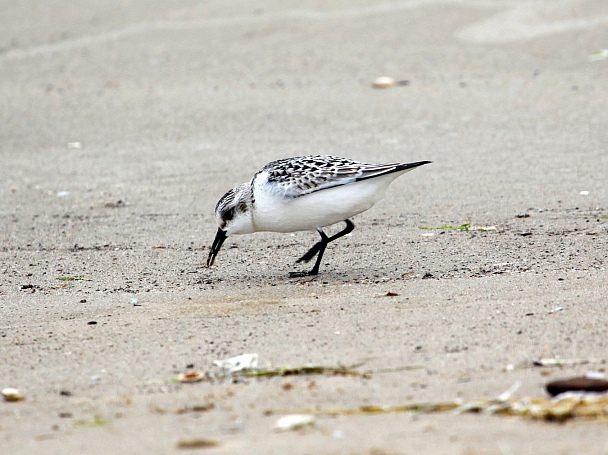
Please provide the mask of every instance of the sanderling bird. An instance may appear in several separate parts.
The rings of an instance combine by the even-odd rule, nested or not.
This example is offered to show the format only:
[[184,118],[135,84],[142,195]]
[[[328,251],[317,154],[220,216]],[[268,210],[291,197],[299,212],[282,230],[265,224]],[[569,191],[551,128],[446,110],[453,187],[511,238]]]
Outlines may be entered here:
[[[263,231],[287,233],[297,231],[316,230],[322,238],[296,262],[308,262],[317,255],[315,266],[308,272],[292,272],[289,276],[294,277],[318,274],[325,248],[331,242],[351,232],[355,227],[350,218],[369,209],[382,198],[389,184],[399,176],[418,167],[432,162],[426,161],[407,163],[369,164],[329,155],[310,155],[273,161],[261,168],[250,181],[233,188],[220,198],[215,208],[215,216],[219,227],[207,260],[207,267],[212,266],[223,243],[228,236],[246,234]],[[322,228],[344,221],[346,228],[329,238]]]

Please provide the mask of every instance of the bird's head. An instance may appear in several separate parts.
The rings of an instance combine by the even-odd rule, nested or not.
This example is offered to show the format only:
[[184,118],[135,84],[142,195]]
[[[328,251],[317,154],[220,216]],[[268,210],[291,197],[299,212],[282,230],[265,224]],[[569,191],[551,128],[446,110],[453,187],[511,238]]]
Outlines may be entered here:
[[230,190],[223,196],[219,200],[215,208],[215,215],[218,226],[218,229],[207,260],[207,267],[213,265],[216,256],[225,240],[229,235],[238,234],[243,234],[253,232],[251,217],[251,196],[250,185],[247,183],[234,188]]

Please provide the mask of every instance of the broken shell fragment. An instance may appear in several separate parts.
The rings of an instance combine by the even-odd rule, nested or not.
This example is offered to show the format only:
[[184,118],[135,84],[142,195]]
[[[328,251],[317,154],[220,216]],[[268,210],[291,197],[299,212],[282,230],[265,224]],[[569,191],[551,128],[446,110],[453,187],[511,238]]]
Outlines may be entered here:
[[18,389],[14,388],[5,388],[0,392],[6,402],[15,402],[24,400],[25,398],[19,391]]
[[392,87],[398,84],[397,83],[397,82],[394,78],[386,76],[382,76],[375,79],[372,84],[372,87],[378,89],[383,89]]
[[286,415],[278,419],[275,424],[274,428],[279,431],[284,431],[297,430],[314,425],[314,416],[307,414],[293,414],[291,415]]
[[178,380],[183,383],[193,383],[203,381],[204,377],[203,373],[197,372],[184,372],[186,373],[182,373],[178,376]]
[[256,369],[258,365],[258,356],[257,352],[252,354],[243,354],[229,359],[221,360],[217,360],[213,362],[213,364],[225,370],[229,373],[234,373],[243,370]]

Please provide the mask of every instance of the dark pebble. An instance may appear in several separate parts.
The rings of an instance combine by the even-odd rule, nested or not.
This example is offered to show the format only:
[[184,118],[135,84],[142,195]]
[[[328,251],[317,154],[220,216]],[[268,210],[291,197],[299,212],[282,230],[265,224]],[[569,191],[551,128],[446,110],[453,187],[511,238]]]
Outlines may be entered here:
[[97,321],[90,321],[86,324],[91,325],[96,325],[97,323]]
[[601,379],[597,379],[582,377],[576,377],[568,379],[558,380],[550,382],[546,385],[546,390],[550,395],[555,396],[565,392],[571,391],[594,392],[603,392],[608,391],[608,381]]

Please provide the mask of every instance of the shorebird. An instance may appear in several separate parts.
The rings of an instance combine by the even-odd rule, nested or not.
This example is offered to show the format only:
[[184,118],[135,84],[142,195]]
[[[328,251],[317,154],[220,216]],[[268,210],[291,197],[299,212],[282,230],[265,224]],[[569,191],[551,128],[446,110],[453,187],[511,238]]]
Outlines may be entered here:
[[[228,236],[246,234],[263,231],[286,233],[298,231],[316,230],[321,237],[296,263],[308,262],[317,255],[314,267],[309,272],[290,272],[291,277],[317,275],[325,249],[329,243],[351,232],[355,226],[350,218],[369,209],[382,198],[390,183],[399,176],[432,161],[423,161],[408,163],[369,164],[330,155],[309,155],[273,161],[261,168],[250,180],[228,191],[218,202],[215,208],[215,217],[219,227],[208,256],[207,267],[212,266],[223,243]],[[330,237],[325,234],[323,228],[340,222],[347,224],[343,230]]]

